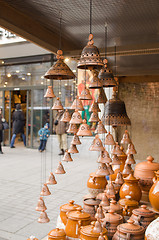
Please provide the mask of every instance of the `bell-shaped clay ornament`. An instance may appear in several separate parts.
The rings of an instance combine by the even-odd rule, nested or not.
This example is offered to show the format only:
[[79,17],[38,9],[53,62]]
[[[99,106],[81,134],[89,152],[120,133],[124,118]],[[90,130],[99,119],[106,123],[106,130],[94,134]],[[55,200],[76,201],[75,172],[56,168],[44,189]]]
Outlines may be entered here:
[[98,240],[105,240],[105,237],[104,237],[102,232],[101,231],[99,238],[98,236]]
[[89,109],[89,112],[101,112],[100,108],[99,107],[97,102],[93,101],[93,102]]
[[131,144],[128,144],[128,148],[126,152],[127,155],[132,154],[136,154],[137,152],[136,151],[133,143],[129,143]]
[[83,121],[81,115],[78,111],[77,108],[74,113],[72,115],[71,119],[69,123],[72,124],[81,124]]
[[125,163],[126,164],[131,164],[129,165],[134,164],[136,163],[136,162],[134,158],[133,154],[128,154],[127,159]]
[[96,135],[94,140],[93,140],[92,144],[89,149],[91,151],[104,151],[104,148],[102,142],[99,137],[100,136]]
[[73,110],[78,109],[80,111],[84,111],[84,108],[82,102],[79,98],[77,95],[71,106],[71,109],[75,109]]
[[125,130],[125,134],[124,132],[121,142],[121,144],[130,144],[131,142],[131,140],[129,134],[127,130]]
[[122,150],[121,150],[119,145],[116,141],[116,145],[113,146],[113,148],[111,152],[112,154],[121,155],[123,154]]
[[92,77],[89,85],[89,89],[98,89],[103,87],[102,81],[98,78],[98,72],[94,70],[92,71],[93,73],[93,77]]
[[69,112],[67,108],[62,116],[61,120],[59,121],[64,122],[70,122],[71,118],[70,114],[69,113]]
[[74,134],[74,136],[71,142],[71,144],[76,145],[80,145],[81,143],[81,142],[78,136],[76,135],[78,134]]
[[121,172],[118,172],[116,177],[115,182],[116,184],[121,185],[124,183],[124,180],[122,175]]
[[98,159],[97,162],[102,163],[111,163],[112,161],[109,155],[109,154],[105,149],[104,147],[104,151],[101,151]]
[[126,164],[125,163],[124,168],[122,172],[123,177],[127,177],[128,175],[132,173],[132,169],[130,164]]
[[48,185],[53,185],[57,184],[57,182],[53,173],[51,171],[50,174],[48,181],[45,183]]
[[89,90],[86,88],[84,88],[84,89],[81,93],[79,97],[80,100],[92,100],[92,97]]
[[111,133],[110,135],[110,132],[109,132],[106,137],[105,140],[105,145],[115,145],[115,142],[113,137]]
[[92,136],[92,133],[88,124],[86,124],[86,120],[84,119],[82,124],[81,124],[77,133],[77,136]]
[[108,172],[107,165],[104,163],[99,163],[98,169],[97,169],[95,173],[96,173],[96,175],[104,176],[108,176],[109,174],[109,170]]
[[107,133],[107,132],[102,122],[103,121],[99,121],[97,127],[95,131],[95,133],[100,134],[102,134]]
[[102,208],[106,207],[110,205],[109,201],[105,193],[105,191],[102,196],[102,199],[100,203],[100,206],[102,206]]
[[103,88],[100,88],[99,90],[99,94],[97,100],[98,103],[103,103],[104,105],[107,101],[107,98],[105,92]]
[[48,223],[50,220],[48,217],[46,212],[44,211],[43,210],[40,214],[40,216],[38,220],[39,223]]
[[91,116],[90,117],[89,122],[98,122],[99,120],[98,113],[96,112],[92,112]]
[[56,97],[53,91],[53,90],[52,86],[48,86],[48,88],[44,96],[46,98],[51,98],[49,99]]
[[52,109],[55,110],[63,110],[64,109],[61,102],[59,98],[57,98],[53,105]]
[[66,173],[63,166],[61,162],[59,162],[59,164],[55,172],[55,174],[65,174]]
[[78,132],[78,130],[76,124],[69,124],[69,129],[68,127],[67,133],[73,133],[74,134]]
[[78,149],[77,149],[76,145],[71,144],[69,149],[68,152],[69,153],[76,154],[74,153],[79,153]]
[[99,206],[97,209],[95,216],[96,219],[103,219],[104,218],[104,214],[102,208],[102,206]]
[[73,161],[73,160],[70,153],[69,154],[68,150],[66,150],[64,155],[62,161],[70,162]]
[[51,192],[50,192],[48,187],[46,183],[43,185],[43,186],[42,190],[40,194],[42,196],[46,196],[51,195]]
[[107,168],[109,172],[109,176],[110,175],[114,174],[114,172],[111,165],[109,164],[111,163],[106,163]]
[[107,185],[106,188],[105,192],[109,200],[110,199],[115,199],[116,198],[115,195],[116,194],[113,184],[111,180],[109,180]]
[[121,165],[121,163],[117,155],[115,154],[113,154],[112,159],[112,163],[111,161],[110,165]]
[[45,205],[44,201],[42,197],[40,197],[38,201],[36,209],[34,210],[39,211],[40,211],[40,212],[44,210],[44,212],[47,208]]
[[101,223],[98,219],[95,223],[94,227],[92,231],[94,233],[101,233],[103,230]]
[[34,236],[30,236],[30,238],[26,240],[39,240]]

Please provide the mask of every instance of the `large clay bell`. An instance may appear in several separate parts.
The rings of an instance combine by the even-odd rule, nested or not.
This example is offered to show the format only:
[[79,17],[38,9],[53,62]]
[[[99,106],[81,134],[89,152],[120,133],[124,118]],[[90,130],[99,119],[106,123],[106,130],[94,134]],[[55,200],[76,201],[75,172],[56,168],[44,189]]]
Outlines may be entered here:
[[104,176],[108,176],[109,174],[109,170],[108,172],[107,165],[104,163],[99,163],[98,169],[97,169],[95,173],[96,173],[96,175]]
[[78,145],[82,144],[81,143],[81,142],[78,136],[76,135],[78,134],[74,134],[74,136],[71,142],[71,144]]
[[99,121],[97,127],[95,131],[95,133],[102,134],[107,133],[107,132],[102,122],[103,121]]
[[126,152],[127,155],[132,154],[136,154],[137,152],[136,151],[133,143],[129,143],[131,144],[128,144],[128,148]]
[[44,96],[46,98],[52,98],[56,97],[53,91],[53,90],[52,86],[48,86],[47,90]]
[[69,123],[72,124],[81,124],[83,121],[81,115],[78,111],[78,109],[76,109],[74,113],[72,115],[71,119]]
[[102,82],[98,77],[98,72],[97,71],[93,71],[93,76],[91,80],[89,85],[89,89],[98,89],[102,87]]
[[100,108],[99,107],[97,102],[93,101],[93,102],[89,109],[89,112],[101,112]]
[[91,151],[104,151],[104,148],[102,142],[99,137],[100,136],[96,135],[94,140],[93,140],[92,144],[89,149]]
[[38,201],[37,206],[35,210],[37,211],[41,211],[40,212],[44,210],[44,212],[47,208],[42,197],[40,197]]
[[92,112],[92,113],[90,117],[89,122],[98,122],[99,121],[98,112]]
[[92,136],[92,133],[88,124],[87,124],[85,119],[84,119],[82,124],[81,124],[77,133],[77,136]]
[[77,95],[71,106],[71,109],[78,109],[80,111],[84,111],[83,105],[81,100],[80,100],[78,96]]
[[136,162],[134,158],[133,154],[128,154],[127,159],[125,163],[126,164],[131,164],[129,165],[134,164],[136,163]]
[[101,151],[99,156],[97,162],[104,163],[111,163],[112,161],[109,155],[109,154],[105,149],[104,147],[104,151]]
[[52,109],[55,110],[63,110],[64,109],[61,102],[59,98],[57,98],[53,105]]
[[48,187],[46,183],[45,183],[42,188],[42,190],[40,194],[42,196],[46,196],[51,195],[51,192],[50,192]]
[[40,216],[38,220],[39,223],[48,223],[50,220],[47,215],[47,213],[43,210],[40,214]]
[[70,114],[69,113],[68,109],[66,109],[62,116],[61,120],[59,121],[66,122],[70,122],[71,118]]
[[85,87],[84,90],[83,89],[79,97],[80,100],[92,100],[92,97],[89,90]]
[[107,98],[105,92],[103,88],[100,88],[99,90],[99,94],[97,100],[98,103],[103,103],[104,105],[107,101]]
[[79,153],[78,149],[77,149],[76,145],[71,144],[69,149],[68,152],[69,153],[76,154],[74,153]]
[[129,135],[128,130],[125,130],[125,134],[124,132],[121,142],[121,144],[127,144],[131,143],[131,140]]
[[78,130],[76,124],[69,124],[69,129],[68,127],[67,133],[73,133],[74,134],[78,132]]
[[109,131],[105,139],[105,145],[115,145],[115,143],[112,133],[111,135]]
[[59,162],[57,169],[56,168],[55,174],[65,174],[66,173],[63,166],[61,162]]
[[57,182],[53,173],[51,171],[50,174],[48,181],[45,183],[48,185],[53,185],[57,184]]
[[62,160],[68,162],[74,161],[73,160],[69,152],[67,151],[69,150],[66,150]]

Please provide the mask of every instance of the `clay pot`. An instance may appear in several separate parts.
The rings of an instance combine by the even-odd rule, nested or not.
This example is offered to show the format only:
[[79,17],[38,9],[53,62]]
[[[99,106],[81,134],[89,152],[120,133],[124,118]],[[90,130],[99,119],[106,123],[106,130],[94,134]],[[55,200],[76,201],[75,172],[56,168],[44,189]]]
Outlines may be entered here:
[[137,201],[139,202],[141,198],[142,194],[141,189],[138,183],[139,179],[135,178],[132,173],[128,177],[124,178],[125,183],[121,186],[120,191],[120,197],[121,199],[128,195],[131,196],[132,199]]
[[142,205],[140,208],[136,209],[135,209],[131,212],[133,213],[131,217],[131,219],[133,219],[135,224],[137,224],[144,227],[145,231],[146,229],[151,222],[155,219],[155,213],[149,210],[146,205]]
[[152,156],[148,156],[150,157],[147,157],[147,161],[142,162],[137,164],[135,168],[134,175],[136,177],[140,178],[139,183],[142,190],[142,191],[149,192],[150,189],[153,184],[153,179],[155,175],[155,170],[156,172],[159,168],[159,163],[153,162],[154,158]]
[[120,199],[119,202],[119,204],[122,206],[123,210],[123,216],[131,216],[132,214],[132,210],[138,208],[139,203],[136,201],[131,199],[131,196],[128,195],[127,197],[126,195],[124,199]]
[[91,197],[96,197],[99,193],[103,192],[106,186],[107,182],[106,178],[104,177],[106,176],[98,175],[95,173],[91,173],[89,178],[87,182],[87,186],[89,193],[93,196]]
[[81,226],[85,226],[90,224],[91,219],[90,214],[86,213],[87,212],[82,212],[82,208],[78,207],[76,211],[71,211],[67,213],[67,217],[68,219],[66,225],[65,231],[68,238],[77,238],[79,237],[80,229]]
[[123,209],[119,203],[116,202],[118,201],[112,200],[110,202],[110,206],[104,208],[104,209],[107,213],[109,210],[112,210],[116,213],[122,215],[123,211]]
[[152,186],[149,192],[149,199],[151,204],[154,209],[155,210],[159,212],[159,169],[156,173],[157,179],[156,181]]
[[146,230],[145,235],[145,240],[158,240],[159,238],[159,232],[158,228],[159,224],[159,216],[158,218],[150,223]]
[[72,211],[76,210],[77,208],[82,207],[80,205],[76,204],[75,205],[73,200],[70,200],[69,203],[65,204],[61,206],[60,207],[60,217],[62,221],[64,224],[65,226],[67,222],[67,218],[66,213]]
[[64,230],[62,229],[57,228],[52,230],[48,233],[48,240],[54,240],[52,239],[57,240],[66,240],[66,234]]
[[114,235],[112,239],[113,240],[144,240],[144,228],[142,226],[136,225],[135,226],[133,219],[132,221],[131,219],[127,221],[127,223],[120,224],[117,228],[117,232]]
[[124,149],[122,146],[120,147],[121,153],[116,155],[118,156],[118,160],[119,159],[121,163],[120,167],[120,171],[122,172],[124,168],[125,162],[127,158],[127,156],[124,151]]
[[95,215],[98,205],[99,207],[100,201],[100,200],[92,198],[87,198],[83,200],[83,211],[89,213],[91,217],[91,221],[92,221],[96,220]]

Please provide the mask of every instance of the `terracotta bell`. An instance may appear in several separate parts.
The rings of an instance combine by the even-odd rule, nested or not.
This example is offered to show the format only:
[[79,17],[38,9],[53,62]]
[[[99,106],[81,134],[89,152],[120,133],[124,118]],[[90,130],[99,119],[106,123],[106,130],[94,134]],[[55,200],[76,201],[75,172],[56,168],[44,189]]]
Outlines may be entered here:
[[112,98],[108,100],[105,106],[105,109],[104,113],[103,118],[102,118],[106,125],[119,126],[127,125],[131,125],[130,119],[129,118],[126,112],[125,104],[124,101],[121,101],[118,96],[117,93],[117,91],[113,91],[113,93]]
[[57,184],[57,182],[53,173],[51,171],[48,181],[45,183],[48,185],[53,185]]
[[124,168],[125,162],[127,158],[127,155],[125,154],[123,146],[120,146],[121,154],[119,155],[117,154],[118,157],[121,163],[120,168],[121,173],[122,172]]
[[99,137],[100,136],[96,135],[94,140],[93,140],[92,144],[89,149],[91,151],[104,151],[104,148],[102,142]]
[[127,159],[125,163],[128,164],[135,164],[136,162],[134,159],[133,154],[128,154]]
[[100,80],[101,78],[103,85],[103,87],[112,87],[116,86],[116,82],[114,78],[113,73],[109,70],[107,66],[107,61],[108,63],[107,59],[104,59],[103,61],[104,65],[100,71],[99,70],[99,74],[98,76]]
[[40,197],[38,201],[38,202],[37,206],[35,210],[37,211],[41,211],[40,212],[44,210],[44,212],[47,208],[42,197]]
[[48,79],[61,80],[71,79],[75,78],[75,76],[73,72],[71,70],[66,64],[63,59],[64,59],[62,50],[58,50],[56,56],[58,60],[57,61],[45,74],[44,77]]
[[101,103],[105,104],[107,102],[107,98],[105,92],[103,88],[100,88],[99,90],[99,94],[97,99],[97,103]]
[[118,171],[115,181],[116,184],[121,185],[124,183],[124,180],[120,171],[119,173]]
[[103,209],[106,209],[104,208],[110,205],[109,201],[105,192],[102,194],[102,199],[100,203],[100,207],[101,205]]
[[53,90],[52,86],[48,86],[47,90],[44,96],[46,98],[52,98],[56,97],[53,91]]
[[107,132],[102,122],[103,121],[99,121],[97,127],[95,131],[95,133],[100,134],[102,134],[107,133]]
[[59,98],[57,98],[53,105],[52,109],[55,110],[63,110],[64,109],[61,102]]
[[72,117],[69,123],[72,124],[81,124],[83,121],[81,115],[78,111],[78,109],[76,109],[74,113],[73,112]]
[[110,201],[110,205],[105,207],[104,209],[107,213],[110,209],[112,210],[116,213],[122,215],[123,211],[123,209],[121,205],[115,200],[114,199]]
[[112,161],[109,155],[109,154],[105,149],[104,147],[104,151],[101,151],[99,156],[97,162],[104,163],[111,163]]
[[92,133],[88,124],[87,124],[85,119],[84,119],[82,124],[81,124],[77,133],[77,136],[92,136]]
[[130,164],[125,164],[124,168],[122,172],[123,177],[127,177],[128,175],[132,173],[132,169]]
[[111,135],[109,131],[105,139],[105,145],[115,145],[115,143],[112,133]]
[[42,196],[46,196],[51,195],[51,192],[50,192],[48,187],[46,183],[43,185],[43,186],[42,190],[40,194]]
[[93,101],[93,102],[89,109],[89,112],[101,112],[100,108],[99,107],[97,102]]
[[117,141],[115,146],[114,144],[112,151],[111,152],[112,154],[116,154],[118,157],[118,155],[122,155],[123,154],[122,150],[121,150],[119,145]]
[[116,192],[115,191],[114,186],[111,180],[109,180],[107,186],[106,184],[106,188],[105,192],[109,200],[110,199],[115,199],[116,197],[115,196]]
[[69,129],[68,127],[67,133],[73,133],[74,134],[78,132],[78,130],[76,124],[69,124]]
[[66,173],[63,166],[61,162],[59,162],[59,164],[55,172],[57,174],[65,174]]
[[98,122],[99,120],[98,113],[96,112],[92,112],[91,116],[90,117],[89,122]]
[[106,163],[107,168],[109,172],[109,176],[110,175],[114,174],[114,172],[111,165],[109,164],[111,163]]
[[70,122],[71,118],[70,114],[69,113],[69,112],[67,108],[62,116],[61,120],[59,121],[64,122]]
[[69,152],[67,151],[69,150],[66,150],[64,155],[62,161],[70,162],[73,161],[73,160]]
[[89,40],[87,44],[82,51],[80,59],[77,65],[77,68],[82,69],[88,69],[90,70],[98,68],[96,69],[98,69],[102,67],[103,65],[102,59],[101,59],[98,48],[95,45],[94,47],[93,34],[90,34],[89,36]]
[[103,233],[100,233],[100,237],[99,235],[98,240],[105,240],[105,236],[103,236]]
[[78,109],[80,111],[84,111],[83,105],[81,100],[80,100],[78,96],[77,95],[71,106],[71,109]]
[[104,163],[99,163],[98,169],[97,169],[95,173],[96,173],[96,175],[104,176],[108,176],[109,174],[109,170],[108,172],[107,165]]
[[127,144],[131,143],[131,140],[129,135],[128,130],[125,130],[125,134],[124,132],[121,142],[121,144]]
[[26,240],[39,240],[34,236],[30,236],[30,238]]
[[128,143],[128,148],[126,152],[127,156],[129,154],[136,154],[137,153],[133,144],[134,143],[130,143],[129,145]]
[[102,82],[98,77],[98,72],[94,70],[95,71],[91,71],[93,72],[93,76],[91,80],[89,85],[89,89],[98,89],[102,87]]
[[68,152],[69,153],[76,154],[74,153],[79,153],[78,149],[77,149],[76,145],[71,144],[69,149]]
[[48,223],[50,220],[47,215],[47,213],[43,210],[40,214],[40,216],[38,220],[39,223]]
[[76,135],[78,134],[74,134],[74,136],[71,142],[71,144],[76,145],[80,145],[81,143],[81,142],[78,136]]
[[97,209],[95,216],[96,219],[103,219],[104,218],[104,214],[102,208],[102,206],[99,206]]
[[119,159],[116,154],[113,154],[112,159],[112,163],[111,161],[110,165],[121,165],[121,163]]
[[89,90],[85,87],[84,90],[83,89],[79,97],[80,100],[92,100],[92,97]]

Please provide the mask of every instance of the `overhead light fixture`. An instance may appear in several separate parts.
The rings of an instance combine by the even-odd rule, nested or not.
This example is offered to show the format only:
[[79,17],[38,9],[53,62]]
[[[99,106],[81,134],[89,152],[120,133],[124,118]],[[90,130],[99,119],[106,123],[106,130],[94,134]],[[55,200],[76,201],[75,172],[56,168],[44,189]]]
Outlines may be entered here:
[[16,73],[19,73],[21,71],[17,70],[16,69]]
[[66,86],[69,84],[65,83],[65,87]]
[[6,86],[8,83],[9,82],[5,82]]
[[4,64],[4,61],[1,61],[1,64]]
[[9,78],[12,76],[9,72],[7,75],[8,79]]
[[75,69],[71,71],[73,71],[75,74],[76,70]]
[[44,79],[44,76],[41,76],[41,79]]
[[64,62],[65,60],[65,62],[69,62],[70,59],[69,58],[65,58]]
[[3,86],[6,87],[6,85]]
[[45,83],[41,82],[42,85]]
[[28,71],[27,76],[31,76],[31,73],[29,72]]
[[22,80],[25,80],[25,77],[22,77]]

